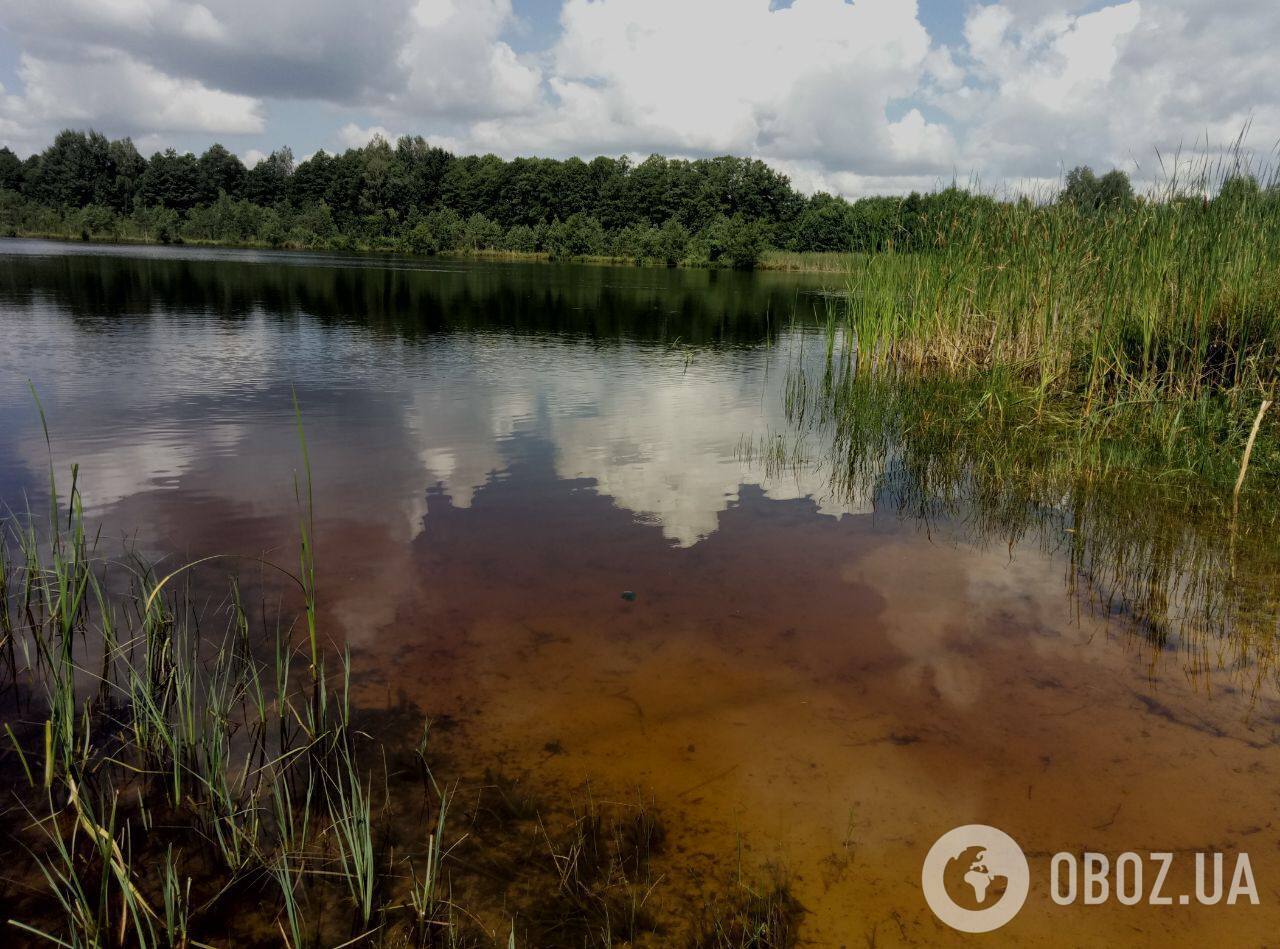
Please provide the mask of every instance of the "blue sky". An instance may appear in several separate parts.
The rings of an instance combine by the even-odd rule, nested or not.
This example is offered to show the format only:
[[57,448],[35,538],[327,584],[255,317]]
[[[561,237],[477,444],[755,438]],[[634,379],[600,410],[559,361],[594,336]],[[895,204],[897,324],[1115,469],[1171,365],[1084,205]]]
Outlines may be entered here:
[[1280,140],[1280,93],[1274,80],[1272,45],[1280,32],[1280,5],[1271,0],[999,0],[498,0],[374,0],[355,6],[340,0],[8,0],[0,14],[0,141],[24,155],[38,149],[61,127],[95,127],[113,136],[130,135],[145,152],[169,146],[200,151],[216,139],[252,161],[277,146],[289,144],[297,156],[361,144],[374,135],[420,134],[456,150],[516,154],[751,154],[783,167],[801,188],[855,194],[927,187],[972,177],[991,187],[1035,189],[1077,163],[1125,167],[1141,176],[1155,150],[1212,151],[1248,124],[1261,151]]

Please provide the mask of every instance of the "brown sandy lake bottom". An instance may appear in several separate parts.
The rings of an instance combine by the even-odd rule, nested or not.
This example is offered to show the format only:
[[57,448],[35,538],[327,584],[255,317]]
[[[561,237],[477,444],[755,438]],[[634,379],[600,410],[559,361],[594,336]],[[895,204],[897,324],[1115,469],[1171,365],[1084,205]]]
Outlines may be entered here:
[[[784,376],[818,341],[803,321],[826,304],[822,284],[787,276],[417,262],[220,251],[92,248],[10,241],[0,244],[0,498],[9,509],[40,504],[48,458],[26,380],[41,391],[59,470],[78,462],[89,514],[111,538],[130,534],[147,554],[179,561],[213,552],[296,557],[294,391],[303,409],[314,479],[324,630],[353,649],[357,701],[371,707],[409,700],[436,719],[451,760],[468,769],[498,768],[546,794],[652,799],[674,842],[660,868],[675,891],[741,862],[782,867],[805,910],[803,940],[821,946],[972,944],[936,920],[921,895],[921,863],[935,839],[958,824],[989,823],[1013,835],[1029,857],[1032,891],[1020,915],[985,942],[1005,945],[1271,945],[1280,926],[1280,724],[1273,677],[1209,646],[1153,645],[1121,609],[1097,610],[1052,540],[1006,544],[953,517],[928,524],[899,515],[886,495],[836,496],[818,465],[771,474],[742,456],[743,441],[785,432]],[[1174,852],[1169,905],[1056,905],[1049,897],[1049,860],[1055,852]],[[1191,892],[1193,853],[1249,854],[1260,905],[1179,905],[1176,895]]]

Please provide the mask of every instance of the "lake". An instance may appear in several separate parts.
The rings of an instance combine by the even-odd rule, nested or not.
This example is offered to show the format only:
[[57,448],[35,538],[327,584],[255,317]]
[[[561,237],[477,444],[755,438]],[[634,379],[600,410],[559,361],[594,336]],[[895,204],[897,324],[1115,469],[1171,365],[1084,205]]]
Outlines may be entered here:
[[[1235,944],[1266,944],[1280,922],[1280,773],[1275,677],[1261,659],[1239,660],[1223,644],[1151,639],[1128,611],[1084,582],[1065,533],[1041,532],[1010,542],[953,510],[922,517],[889,477],[856,491],[836,481],[819,437],[788,412],[789,379],[823,359],[822,323],[844,285],[835,277],[174,248],[116,247],[8,240],[0,242],[0,500],[8,510],[39,509],[47,498],[49,454],[29,384],[40,394],[60,480],[76,465],[87,514],[110,547],[127,539],[145,556],[175,565],[214,553],[297,563],[298,403],[311,461],[322,629],[353,652],[355,699],[368,707],[412,704],[435,719],[450,761],[467,774],[497,768],[548,794],[651,798],[667,825],[666,885],[688,892],[742,862],[783,868],[806,911],[802,933],[816,945],[940,944],[961,938],[935,920],[921,896],[921,864],[933,840],[956,825],[986,823],[1010,833],[1029,856],[1033,882],[1026,906],[1001,937],[1020,944],[1161,944],[1200,945],[1228,930]],[[1177,853],[1166,892],[1191,892],[1194,852],[1249,853],[1261,905],[1055,905],[1047,887],[1054,852]]]

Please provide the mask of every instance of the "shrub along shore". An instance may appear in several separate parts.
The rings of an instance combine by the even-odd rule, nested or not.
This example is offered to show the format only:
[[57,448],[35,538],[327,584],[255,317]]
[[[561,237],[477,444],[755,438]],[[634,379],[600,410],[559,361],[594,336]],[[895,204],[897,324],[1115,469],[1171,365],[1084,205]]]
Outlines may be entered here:
[[125,228],[98,232],[78,231],[74,220],[69,220],[63,228],[43,229],[9,226],[0,229],[0,238],[125,245],[214,247],[250,250],[327,251],[356,254],[404,254],[462,260],[483,260],[516,263],[571,263],[610,267],[651,267],[705,269],[734,269],[846,275],[861,255],[850,253],[788,252],[763,247],[751,267],[733,267],[727,257],[714,262],[706,258],[687,257],[670,261],[663,258],[612,254],[589,254],[557,256],[546,250],[518,250],[460,247],[427,255],[416,254],[394,247],[365,245],[349,246],[342,241],[338,247],[328,242],[309,243],[217,240],[178,237],[163,241]]

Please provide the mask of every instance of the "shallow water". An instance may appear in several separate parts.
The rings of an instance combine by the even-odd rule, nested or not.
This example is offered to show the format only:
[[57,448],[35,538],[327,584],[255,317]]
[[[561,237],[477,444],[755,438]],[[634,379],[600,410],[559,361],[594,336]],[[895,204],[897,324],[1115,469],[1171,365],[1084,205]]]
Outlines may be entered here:
[[[1154,647],[1121,615],[1100,615],[1079,595],[1072,566],[1050,545],[985,538],[962,523],[902,518],[883,494],[835,492],[818,463],[773,472],[743,446],[791,434],[783,401],[788,370],[821,354],[812,318],[828,305],[821,278],[493,263],[0,242],[0,499],[8,508],[40,507],[49,461],[27,380],[37,387],[52,431],[55,468],[78,464],[88,512],[110,537],[134,532],[142,551],[175,562],[216,552],[296,558],[294,392],[310,444],[325,630],[355,650],[361,699],[372,705],[400,695],[458,723],[458,753],[566,791],[588,782],[601,795],[652,795],[689,861],[667,867],[677,882],[742,845],[750,860],[784,865],[808,914],[803,932],[816,945],[941,944],[966,941],[934,919],[921,894],[920,867],[933,840],[958,824],[991,823],[1017,838],[1031,861],[1032,891],[1024,910],[994,938],[1026,945],[1268,943],[1280,922],[1280,762],[1274,680],[1254,669],[1189,661],[1186,650]],[[1191,892],[1191,853],[1212,850],[1250,854],[1260,906],[1054,905],[1047,892],[1051,854],[1082,851],[1178,853],[1166,893]]]

